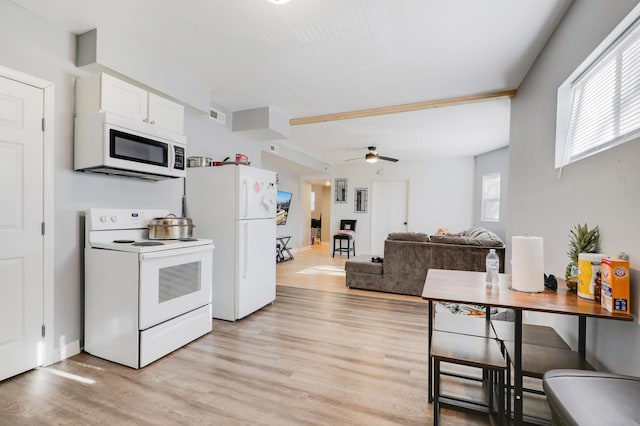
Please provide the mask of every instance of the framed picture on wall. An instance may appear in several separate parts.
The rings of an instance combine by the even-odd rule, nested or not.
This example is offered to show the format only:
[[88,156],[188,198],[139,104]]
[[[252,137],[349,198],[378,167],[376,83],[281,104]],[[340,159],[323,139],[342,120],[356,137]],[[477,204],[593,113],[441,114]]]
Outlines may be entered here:
[[334,203],[347,203],[347,198],[348,182],[347,178],[335,178],[335,190]]
[[367,213],[368,197],[368,188],[354,188],[354,213]]

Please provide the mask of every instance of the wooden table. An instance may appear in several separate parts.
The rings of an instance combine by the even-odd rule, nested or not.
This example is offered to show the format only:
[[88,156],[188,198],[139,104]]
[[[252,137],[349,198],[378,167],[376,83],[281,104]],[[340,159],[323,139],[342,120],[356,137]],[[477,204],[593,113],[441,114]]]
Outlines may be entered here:
[[[530,293],[511,290],[511,275],[499,273],[499,286],[487,286],[485,282],[485,272],[459,271],[430,269],[427,274],[422,296],[429,301],[429,346],[431,341],[433,314],[433,301],[439,301],[483,305],[487,307],[499,307],[513,309],[515,313],[515,353],[513,357],[514,369],[514,422],[518,425],[522,424],[523,417],[522,384],[522,311],[525,310],[578,316],[579,335],[578,350],[583,359],[586,355],[586,321],[587,317],[630,321],[634,318],[629,314],[609,312],[593,301],[577,297],[576,293],[569,292],[563,280],[558,279],[558,291],[546,290],[540,293]],[[432,398],[432,364],[429,359],[429,398]]]

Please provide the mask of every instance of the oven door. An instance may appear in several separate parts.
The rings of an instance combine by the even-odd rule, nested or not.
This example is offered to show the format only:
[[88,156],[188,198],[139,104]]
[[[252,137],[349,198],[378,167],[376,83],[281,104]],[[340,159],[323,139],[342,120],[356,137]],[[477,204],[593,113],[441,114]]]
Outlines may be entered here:
[[139,329],[143,330],[203,306],[211,303],[212,287],[212,258],[213,244],[193,247],[165,250],[140,254],[140,290]]

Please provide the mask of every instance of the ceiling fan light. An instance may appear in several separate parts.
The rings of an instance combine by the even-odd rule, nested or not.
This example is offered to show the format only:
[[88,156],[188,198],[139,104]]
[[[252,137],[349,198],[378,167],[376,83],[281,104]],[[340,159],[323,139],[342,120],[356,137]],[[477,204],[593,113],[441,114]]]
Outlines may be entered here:
[[378,161],[378,156],[375,154],[371,153],[367,153],[365,156],[365,160],[369,163],[374,163]]

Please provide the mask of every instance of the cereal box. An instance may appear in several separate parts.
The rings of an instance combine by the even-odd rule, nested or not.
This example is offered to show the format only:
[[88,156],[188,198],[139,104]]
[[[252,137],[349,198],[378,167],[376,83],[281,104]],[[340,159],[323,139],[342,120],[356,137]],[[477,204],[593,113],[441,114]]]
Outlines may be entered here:
[[602,279],[601,302],[603,307],[610,312],[630,313],[630,288],[629,265],[629,261],[625,260],[609,258],[602,258]]

